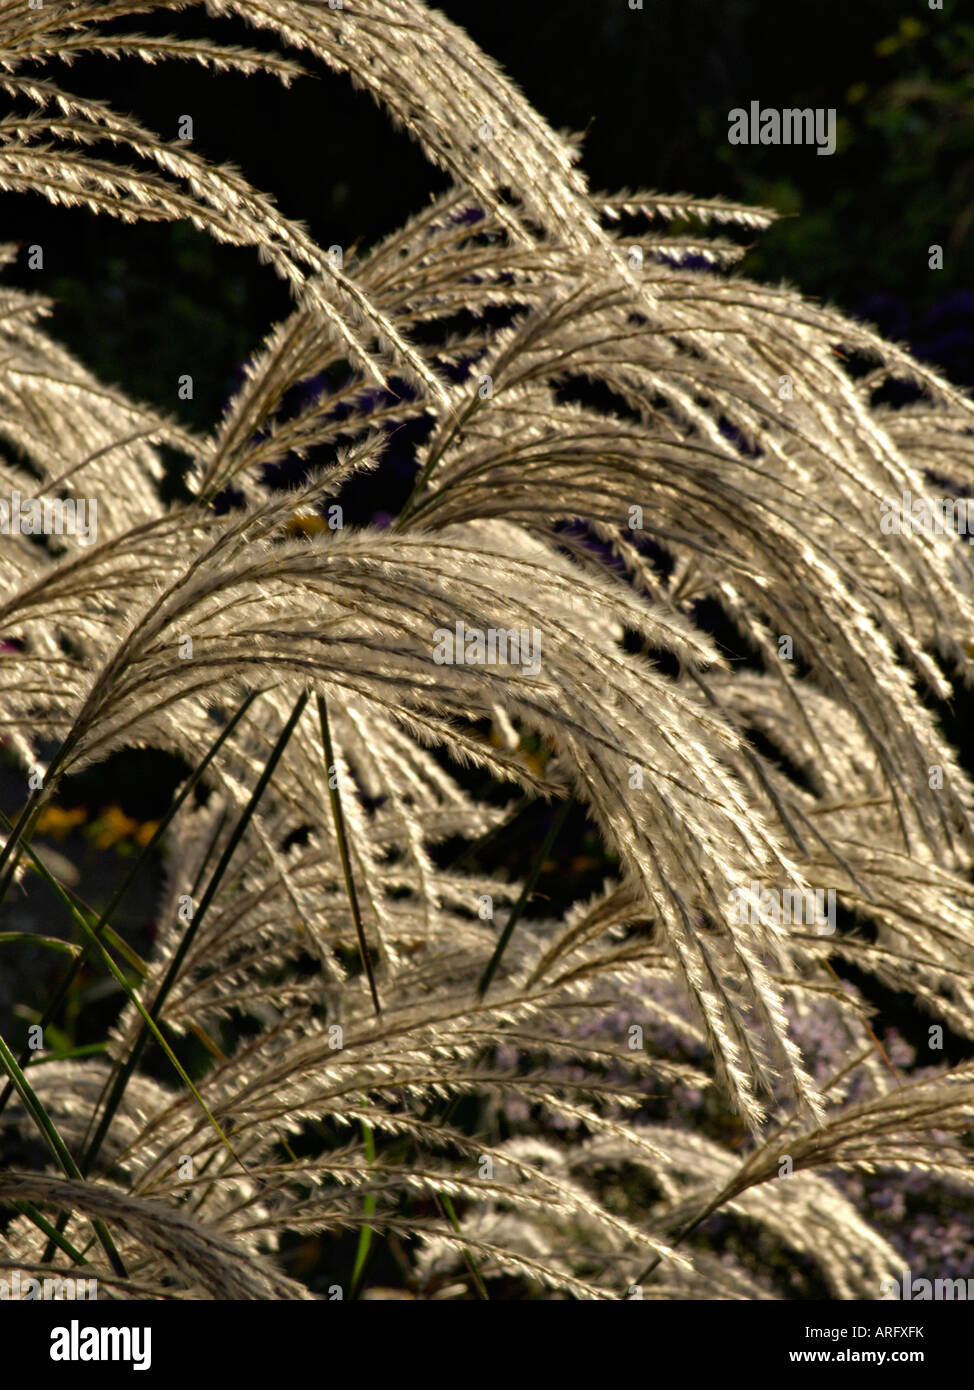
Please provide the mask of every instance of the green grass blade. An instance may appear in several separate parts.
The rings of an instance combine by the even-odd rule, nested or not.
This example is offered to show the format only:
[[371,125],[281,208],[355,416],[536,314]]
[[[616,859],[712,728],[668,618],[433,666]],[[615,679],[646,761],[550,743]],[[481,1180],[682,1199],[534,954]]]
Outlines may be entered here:
[[98,1126],[82,1160],[82,1171],[89,1172],[95,1160],[126,1089],[128,1082],[140,1059],[155,1021],[159,1016],[178,973],[234,854],[246,830],[307,703],[308,695],[306,690],[299,698],[289,719],[271,753],[248,803],[237,823],[212,875],[199,905],[182,938],[140,1031],[129,1057],[117,1072]]
[[[355,1260],[352,1273],[349,1298],[356,1299],[363,1279],[372,1242],[373,1230],[372,1226],[364,1225],[360,1231]],[[371,1165],[375,1159],[375,1148],[373,1131],[367,1123],[362,1120],[361,1125],[366,1156]],[[376,1209],[377,1199],[373,1193],[364,1197],[364,1211],[367,1216],[373,1215]]]
[[[93,929],[96,939],[109,933],[108,923],[182,805],[198,783],[215,756],[244,716],[257,696],[257,692],[253,692],[244,699],[232,718],[181,788],[168,811],[113,895]],[[40,1017],[40,1025],[43,1031],[57,1017],[79,973],[94,951],[94,946],[89,942],[63,978],[53,998]],[[12,1087],[9,1081],[0,1096],[0,1115],[10,1097]],[[18,1059],[22,1068],[29,1062],[29,1051],[25,1049]],[[113,931],[108,939],[116,941],[120,940]]]
[[29,844],[25,844],[24,849],[40,876],[58,895],[104,961],[110,972],[143,1018],[145,1027],[150,1030],[183,1082],[199,1105],[207,1119],[231,1155],[239,1162],[241,1167],[245,1167],[202,1098],[200,1094],[134,989],[119,968],[102,942],[96,938],[83,913],[78,910],[59,882],[38,857]]
[[[470,1251],[464,1247],[462,1253],[472,1277],[480,1299],[484,1301],[489,1301],[489,1297],[478,1266]],[[438,1198],[457,1236],[462,1239],[461,1227],[451,1199],[447,1193],[441,1193]]]
[[477,995],[479,999],[483,999],[489,988],[508,944],[538,880],[543,866],[566,820],[573,803],[569,798],[562,803],[553,819],[542,847],[529,873],[519,897],[478,985]]
[[319,693],[316,698],[325,759],[325,770],[345,884],[358,942],[360,956],[368,981],[376,1015],[381,1015],[381,1007],[361,916],[351,865],[339,788],[331,786],[329,769],[335,766],[334,756],[324,696]]
[[[83,1181],[83,1177],[54,1123],[24,1074],[2,1036],[0,1034],[0,1061],[10,1077],[28,1112],[32,1117],[65,1175],[78,1181]],[[104,1222],[97,1218],[89,1218],[99,1240],[116,1274],[123,1278],[127,1277],[124,1265]]]
[[0,945],[9,944],[34,945],[63,954],[67,954],[75,958],[80,957],[81,949],[72,943],[60,939],[24,931],[0,932]]
[[84,1257],[43,1215],[31,1202],[17,1199],[11,1203],[18,1210],[78,1265],[88,1265],[88,1261]]

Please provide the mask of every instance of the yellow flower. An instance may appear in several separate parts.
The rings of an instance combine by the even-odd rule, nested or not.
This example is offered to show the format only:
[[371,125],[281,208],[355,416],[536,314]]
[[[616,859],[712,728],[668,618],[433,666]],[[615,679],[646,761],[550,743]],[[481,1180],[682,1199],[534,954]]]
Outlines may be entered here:
[[135,839],[138,844],[143,847],[149,842],[159,825],[159,821],[146,821],[141,824],[135,834]]
[[139,823],[126,815],[117,805],[112,805],[103,810],[96,824],[95,846],[99,849],[107,849],[119,841],[135,834],[139,827]]
[[73,829],[87,820],[87,811],[82,807],[75,807],[69,810],[55,805],[49,805],[42,810],[38,818],[36,829],[37,833],[52,836],[60,841]]
[[287,530],[290,535],[300,535],[311,536],[319,533],[327,528],[327,524],[324,518],[316,514],[306,514],[296,513],[288,523]]

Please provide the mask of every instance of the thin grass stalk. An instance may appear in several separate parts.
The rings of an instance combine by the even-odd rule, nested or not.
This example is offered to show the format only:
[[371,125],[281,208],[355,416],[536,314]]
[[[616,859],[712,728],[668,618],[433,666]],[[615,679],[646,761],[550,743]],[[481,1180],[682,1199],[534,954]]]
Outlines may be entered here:
[[[231,1154],[237,1157],[228,1140],[160,1030],[156,1021],[150,1016],[140,998],[116,964],[102,942],[96,941],[92,930],[56,879],[37,857],[31,846],[27,844],[24,848],[42,878],[58,894],[95,948],[101,955],[110,972],[142,1017],[145,1025],[152,1033],[181,1079],[198,1103],[207,1119]],[[244,1167],[242,1160],[236,1159]]]
[[331,785],[330,769],[336,768],[325,699],[322,693],[317,693],[317,704],[325,761],[326,778],[345,884],[356,932],[361,959],[368,981],[376,1016],[381,1016],[381,1006],[361,916],[352,870],[348,846],[344,816],[339,787]]
[[482,975],[477,988],[477,1000],[484,1000],[510,940],[537,882],[543,867],[564,825],[573,803],[570,799],[565,799],[553,819],[541,849],[530,871],[489,962]]
[[[174,982],[233,856],[237,849],[307,703],[309,692],[303,691],[272,751],[249,801],[232,833],[210,880],[199,906],[185,932],[149,1011],[149,1018],[157,1021]],[[128,1083],[138,1064],[149,1037],[150,1027],[144,1022],[127,1060],[117,1072],[115,1081],[96,1131],[84,1155],[82,1166],[84,1173],[89,1172],[96,1158],[126,1089]]]
[[[167,812],[112,896],[92,930],[95,941],[85,943],[80,954],[65,973],[52,999],[41,1016],[40,1025],[43,1031],[57,1017],[78,975],[95,949],[95,944],[106,930],[112,917],[187,798],[196,786],[215,756],[244,716],[257,696],[257,692],[251,692],[186,781]],[[12,1083],[8,1082],[0,1096],[0,1115],[11,1095]],[[24,1048],[18,1060],[22,1068],[29,1063],[29,1049]]]
[[[83,1176],[49,1114],[22,1071],[4,1039],[0,1034],[0,1062],[8,1073],[24,1104],[66,1176],[77,1181],[83,1181]],[[127,1272],[104,1221],[99,1218],[91,1218],[91,1224],[115,1273],[123,1278],[127,1277]]]

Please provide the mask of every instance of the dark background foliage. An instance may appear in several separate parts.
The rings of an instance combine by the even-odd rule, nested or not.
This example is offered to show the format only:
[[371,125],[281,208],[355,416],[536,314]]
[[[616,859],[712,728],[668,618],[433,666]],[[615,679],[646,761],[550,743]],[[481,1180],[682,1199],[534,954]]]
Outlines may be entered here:
[[[638,187],[732,197],[793,214],[756,239],[744,271],[758,278],[784,279],[874,321],[963,383],[974,384],[974,256],[974,27],[956,0],[933,12],[917,0],[865,0],[840,8],[823,0],[795,0],[785,8],[769,0],[648,0],[635,12],[625,0],[452,1],[440,7],[503,65],[554,127],[584,134],[583,164],[595,189]],[[250,252],[222,248],[187,225],[126,227],[83,211],[51,209],[38,198],[4,196],[4,237],[46,246],[45,272],[20,271],[20,282],[57,297],[56,330],[93,368],[156,404],[182,412],[202,429],[213,422],[245,359],[273,318],[287,309],[287,292]],[[194,146],[208,156],[237,163],[257,186],[273,192],[287,215],[305,221],[320,244],[366,248],[396,227],[445,182],[411,142],[341,76],[321,72],[284,91],[272,78],[217,75],[193,66],[90,59],[73,64],[69,86],[110,100],[174,139],[181,114],[194,117]],[[729,145],[726,112],[755,99],[766,105],[835,107],[840,142],[835,156],[818,158],[814,149]],[[141,31],[193,33],[212,23],[201,12],[145,16]],[[194,375],[195,400],[176,401],[176,379],[186,371]],[[928,245],[944,246],[944,270],[928,270]],[[254,44],[245,26],[224,24],[220,33]]]

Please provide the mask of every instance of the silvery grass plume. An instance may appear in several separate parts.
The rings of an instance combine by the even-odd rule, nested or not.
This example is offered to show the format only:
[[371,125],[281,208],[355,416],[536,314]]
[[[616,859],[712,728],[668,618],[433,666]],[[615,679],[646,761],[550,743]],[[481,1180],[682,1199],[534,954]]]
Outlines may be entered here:
[[[876,1297],[898,1254],[834,1181],[838,1169],[911,1169],[968,1181],[963,1135],[974,1114],[974,1075],[968,1066],[905,1080],[881,1062],[862,1001],[835,976],[834,959],[914,994],[932,1020],[973,1038],[972,787],[941,731],[934,706],[972,676],[971,554],[954,534],[879,533],[882,498],[929,495],[928,473],[972,483],[974,405],[933,372],[832,309],[726,271],[742,252],[713,229],[766,226],[774,214],[716,199],[589,191],[572,141],[555,134],[464,32],[415,0],[347,0],[342,9],[292,0],[208,0],[207,15],[251,23],[256,47],[125,32],[128,15],[199,7],[167,0],[48,0],[42,10],[0,5],[0,187],[126,219],[184,220],[269,262],[292,290],[293,310],[255,349],[241,387],[205,438],[97,380],[45,333],[43,296],[0,291],[0,489],[99,499],[98,543],[10,534],[0,543],[1,728],[26,774],[23,813],[4,827],[0,883],[11,890],[33,866],[92,963],[114,972],[128,993],[104,1059],[17,1061],[18,1039],[4,1042],[3,1142],[18,1156],[33,1133],[48,1144],[37,1165],[0,1172],[4,1265],[69,1272],[82,1261],[116,1297],[309,1297],[281,1262],[285,1234],[359,1235],[359,1259],[327,1280],[347,1294],[363,1288],[370,1240],[407,1243],[412,1290],[456,1297],[513,1279],[526,1296],[764,1298],[784,1293],[741,1261],[720,1260],[693,1232],[718,1211],[814,1265],[831,1297]],[[452,188],[379,245],[340,266],[243,177],[61,85],[59,64],[89,52],[297,77],[319,62],[351,76],[452,176]],[[158,833],[167,865],[156,950],[136,980],[121,970],[109,914],[94,920],[31,849],[32,827],[66,775],[133,745],[179,753],[210,790],[204,805],[184,796]],[[443,865],[437,846],[489,836],[508,814],[466,790],[467,766],[589,816],[618,862],[617,877],[561,918],[522,915],[532,885]],[[413,493],[392,529],[348,528],[296,537],[293,520],[333,504],[347,479],[380,467],[390,431],[422,421]],[[543,656],[535,678],[511,664],[436,662],[434,631],[536,633]],[[837,932],[763,913],[741,921],[731,895],[752,882],[771,894],[836,891],[843,913]],[[213,1058],[203,1075],[156,1080],[142,1066],[147,1041],[194,1033]],[[647,1094],[676,1098],[689,1087],[718,1096],[727,1121],[720,1136],[647,1110]],[[801,1022],[824,1001],[848,1062],[825,1078],[807,1064]],[[701,621],[702,601],[717,604],[754,660],[735,671]],[[167,507],[159,500],[162,446],[182,456],[192,500]],[[263,468],[290,456],[310,464],[298,491],[265,487]],[[919,403],[893,412],[872,403],[892,377],[915,381]],[[291,388],[327,373],[333,388],[285,410]],[[518,1104],[532,1123],[514,1133],[494,1120]],[[213,502],[231,485],[243,505],[220,515]],[[456,1115],[473,1098],[480,1127]]]

